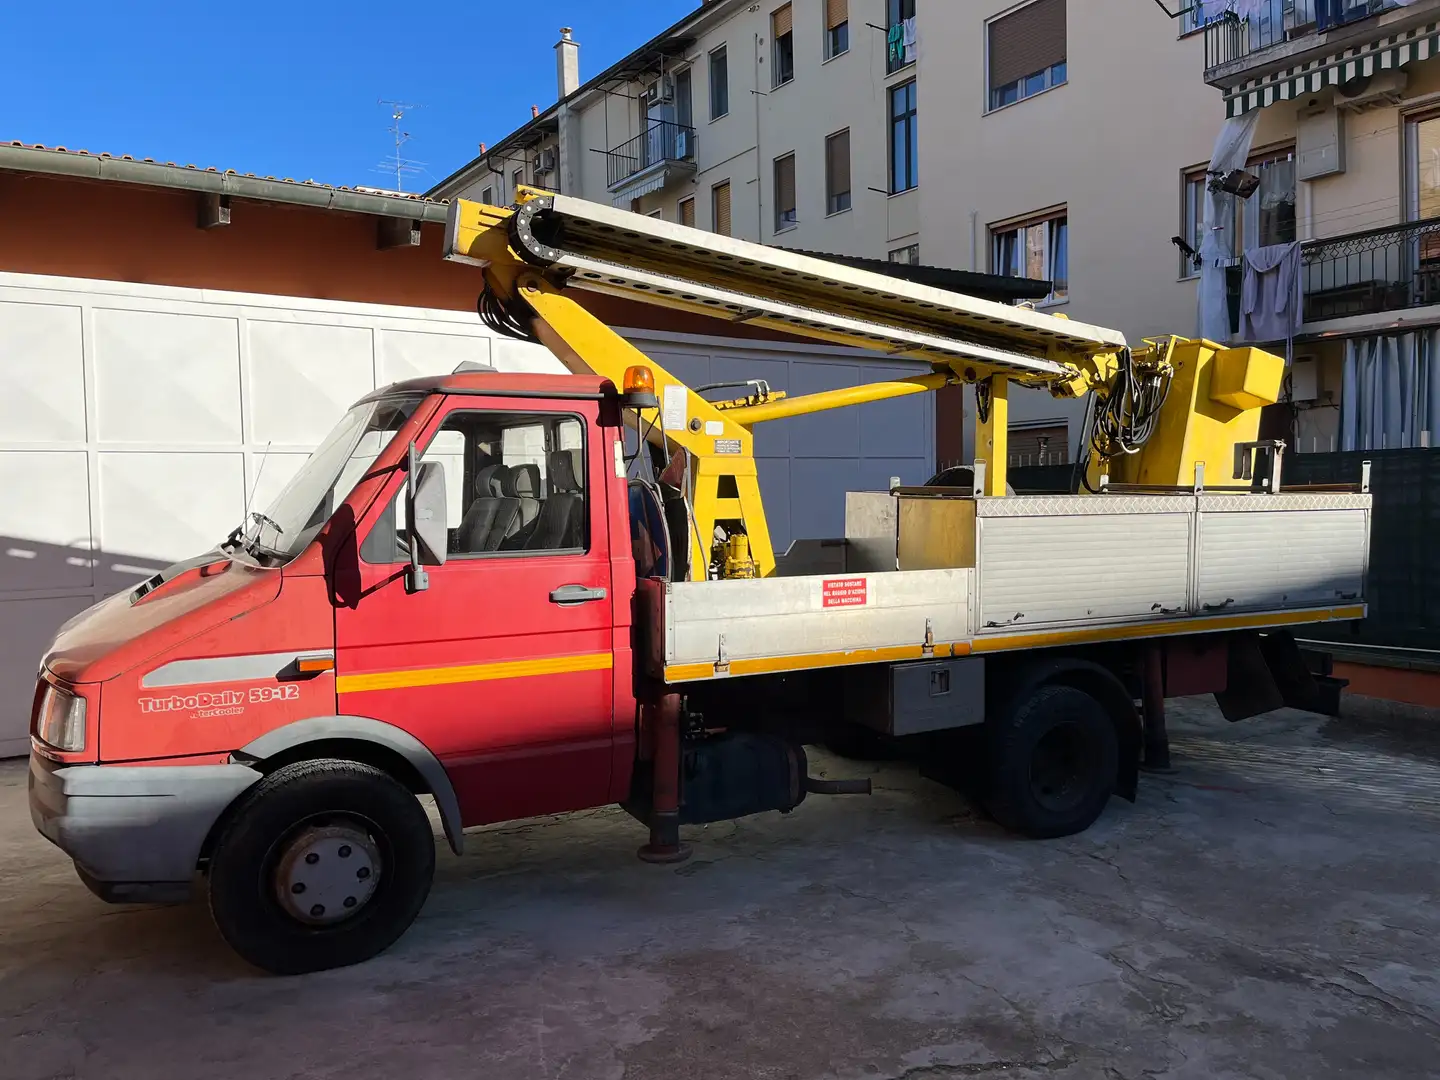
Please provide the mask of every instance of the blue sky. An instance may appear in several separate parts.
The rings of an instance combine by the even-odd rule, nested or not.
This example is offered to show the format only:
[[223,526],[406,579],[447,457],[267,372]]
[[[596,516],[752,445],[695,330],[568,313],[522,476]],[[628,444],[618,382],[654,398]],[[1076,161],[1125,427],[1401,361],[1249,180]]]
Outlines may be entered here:
[[531,104],[546,108],[556,97],[554,46],[561,25],[572,25],[581,44],[581,79],[592,77],[698,6],[700,0],[555,0],[546,4],[477,2],[421,7],[357,0],[337,5],[269,0],[230,5],[128,0],[0,0],[0,42],[7,43],[0,71],[0,138],[332,183],[394,186],[376,167],[392,153],[389,113],[377,100],[394,99],[423,105],[404,121],[413,138],[404,152],[427,168],[406,181],[407,190],[424,190],[476,155],[478,142],[494,142],[529,119]]

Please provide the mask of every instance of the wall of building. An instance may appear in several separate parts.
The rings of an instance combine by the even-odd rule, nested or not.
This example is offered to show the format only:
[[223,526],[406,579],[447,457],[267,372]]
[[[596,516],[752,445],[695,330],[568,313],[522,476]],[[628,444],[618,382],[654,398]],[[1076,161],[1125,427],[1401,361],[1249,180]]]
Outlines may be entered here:
[[[1148,335],[1195,331],[1196,282],[1179,279],[1178,257],[1169,239],[1181,228],[1183,167],[1208,161],[1223,115],[1219,92],[1203,83],[1203,35],[1177,39],[1177,25],[1153,5],[1120,0],[1069,0],[1067,16],[1067,83],[1003,108],[987,112],[986,21],[1021,6],[1009,0],[980,0],[974,3],[925,5],[920,70],[922,256],[927,262],[990,271],[989,225],[1063,204],[1069,217],[1069,299],[1055,313],[1122,330],[1133,343]],[[1075,443],[1084,403],[1061,403],[1040,392],[1017,392],[1011,402],[1015,421],[1067,416]]]

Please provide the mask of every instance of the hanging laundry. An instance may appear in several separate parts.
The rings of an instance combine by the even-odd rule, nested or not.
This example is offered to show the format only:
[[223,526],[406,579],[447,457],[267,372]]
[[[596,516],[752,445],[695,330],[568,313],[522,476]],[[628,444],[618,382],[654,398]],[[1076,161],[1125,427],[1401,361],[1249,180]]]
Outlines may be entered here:
[[900,63],[905,60],[904,28],[902,22],[891,26],[887,35],[888,59],[890,63]]
[[903,41],[907,57],[912,56],[917,43],[917,18],[913,16],[903,21]]
[[1301,265],[1301,245],[1296,242],[1246,250],[1241,303],[1241,336],[1252,342],[1287,341],[1287,347],[1300,327],[1302,314]]

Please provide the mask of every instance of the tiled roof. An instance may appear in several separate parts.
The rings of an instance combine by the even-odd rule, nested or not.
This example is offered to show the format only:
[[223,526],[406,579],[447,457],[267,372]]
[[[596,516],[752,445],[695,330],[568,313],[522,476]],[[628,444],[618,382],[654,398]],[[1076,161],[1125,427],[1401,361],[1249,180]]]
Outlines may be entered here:
[[253,173],[242,173],[233,169],[220,170],[212,166],[202,168],[192,164],[181,165],[173,161],[160,161],[149,157],[137,158],[129,154],[113,155],[107,152],[94,153],[82,148],[72,149],[62,146],[48,146],[41,144],[29,144],[14,139],[5,144],[13,148],[100,159],[134,162],[185,171],[240,177],[332,191],[351,191],[363,194],[387,197],[416,202],[432,202],[422,194],[397,192],[374,187],[334,185],[320,183],[313,180],[297,180],[287,177],[263,176]]

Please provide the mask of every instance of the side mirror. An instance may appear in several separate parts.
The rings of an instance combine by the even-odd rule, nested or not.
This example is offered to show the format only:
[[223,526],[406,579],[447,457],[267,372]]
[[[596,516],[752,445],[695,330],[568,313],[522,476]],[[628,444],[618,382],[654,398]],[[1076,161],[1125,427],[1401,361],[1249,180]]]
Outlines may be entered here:
[[443,465],[437,462],[419,463],[413,441],[409,449],[406,497],[407,503],[407,538],[411,564],[405,574],[406,592],[413,593],[426,590],[429,585],[428,575],[422,567],[444,565],[448,551],[447,492]]

